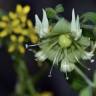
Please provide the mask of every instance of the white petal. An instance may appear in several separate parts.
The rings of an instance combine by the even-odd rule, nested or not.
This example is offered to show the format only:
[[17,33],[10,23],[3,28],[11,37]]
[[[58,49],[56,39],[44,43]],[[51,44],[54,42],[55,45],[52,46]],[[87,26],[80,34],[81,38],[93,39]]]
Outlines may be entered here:
[[42,24],[43,32],[48,33],[49,24],[48,19],[46,13],[46,12],[43,8],[43,15]]
[[36,21],[35,25],[36,31],[41,38],[42,36],[42,24],[38,16],[39,15],[35,15],[35,23]]
[[82,29],[80,29],[79,16],[77,15],[76,21],[75,18],[75,13],[73,8],[72,12],[72,16],[71,27],[71,31],[73,36],[75,40],[77,40],[81,37],[82,31]]
[[39,61],[45,61],[47,57],[44,53],[43,51],[40,51],[36,53],[35,56]]
[[72,13],[72,17],[71,26],[71,30],[72,32],[76,31],[76,25],[75,16],[75,12],[73,8]]
[[35,27],[37,32],[40,37],[41,38],[45,36],[46,34],[47,32],[48,34],[49,23],[47,17],[46,12],[43,8],[43,16],[42,23],[40,20],[38,16],[36,14],[35,17],[36,22]]
[[80,29],[79,16],[77,14],[76,25],[76,35],[75,40],[78,40],[81,36],[82,33],[82,29]]
[[94,56],[93,52],[85,52],[83,57],[81,57],[85,60],[89,60]]
[[62,59],[61,66],[61,71],[66,73],[67,72],[71,72],[74,68],[75,65],[74,64],[69,62],[64,59],[63,61]]

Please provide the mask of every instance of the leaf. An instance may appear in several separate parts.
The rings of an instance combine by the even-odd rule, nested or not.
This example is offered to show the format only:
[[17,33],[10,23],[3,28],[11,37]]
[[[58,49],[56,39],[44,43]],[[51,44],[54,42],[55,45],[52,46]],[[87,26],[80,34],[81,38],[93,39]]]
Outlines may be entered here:
[[87,87],[81,91],[79,96],[92,96],[90,92],[90,88],[88,87]]
[[45,9],[47,14],[48,18],[52,18],[56,16],[57,15],[56,11],[52,8],[47,8]]
[[54,8],[50,8],[50,7],[45,9],[48,17],[49,18],[57,19],[55,18],[58,17],[58,13],[60,13],[64,11],[64,9],[62,5],[63,4],[59,4]]
[[64,10],[64,6],[63,8],[62,4],[58,4],[55,8],[56,12],[59,13],[63,12]]
[[70,23],[66,20],[63,18],[64,19],[60,19],[54,27],[53,30],[54,33],[63,33],[70,32]]
[[82,23],[86,23],[86,22],[90,21],[95,24],[96,24],[96,13],[94,12],[89,12],[85,13],[79,18],[82,19]]

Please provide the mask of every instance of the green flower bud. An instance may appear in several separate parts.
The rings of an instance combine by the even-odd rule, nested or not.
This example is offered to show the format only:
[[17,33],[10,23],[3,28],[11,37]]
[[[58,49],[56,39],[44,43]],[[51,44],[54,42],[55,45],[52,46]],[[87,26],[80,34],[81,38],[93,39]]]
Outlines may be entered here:
[[72,42],[72,41],[69,35],[67,34],[63,34],[65,35],[60,35],[58,41],[59,45],[63,48],[67,48],[71,46]]

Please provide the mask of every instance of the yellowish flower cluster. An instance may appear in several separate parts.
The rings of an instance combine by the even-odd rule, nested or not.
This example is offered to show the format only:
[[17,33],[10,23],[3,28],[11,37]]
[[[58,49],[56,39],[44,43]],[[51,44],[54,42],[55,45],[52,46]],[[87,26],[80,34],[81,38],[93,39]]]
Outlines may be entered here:
[[48,92],[44,92],[39,96],[53,96],[52,93]]
[[35,28],[34,28],[32,23],[30,19],[27,19],[28,14],[30,10],[30,7],[27,5],[23,7],[21,5],[17,5],[16,10],[16,12],[9,12],[9,14],[7,15],[2,16],[2,17],[0,21],[0,40],[3,39],[7,38],[9,41],[8,48],[8,52],[13,52],[17,50],[18,51],[21,53],[24,53],[25,51],[25,47],[24,49],[23,43],[28,39],[29,41],[30,39],[32,43],[36,43],[38,41],[38,37],[35,31]]

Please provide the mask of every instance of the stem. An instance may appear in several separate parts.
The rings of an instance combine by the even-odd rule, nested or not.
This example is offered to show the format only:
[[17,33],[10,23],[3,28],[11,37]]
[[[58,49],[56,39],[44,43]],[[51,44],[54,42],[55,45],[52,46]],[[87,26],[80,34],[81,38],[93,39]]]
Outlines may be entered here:
[[36,93],[37,95],[37,93],[32,82],[32,80],[29,75],[26,65],[26,64],[22,58],[18,57],[17,59],[16,57],[16,68],[15,69],[17,73],[18,78],[17,87],[16,85],[16,89],[15,93],[16,91],[16,96],[25,96],[27,91],[28,96],[35,96]]
[[75,70],[83,77],[89,86],[94,87],[95,87],[94,83],[90,80],[89,79],[77,66],[75,66]]

